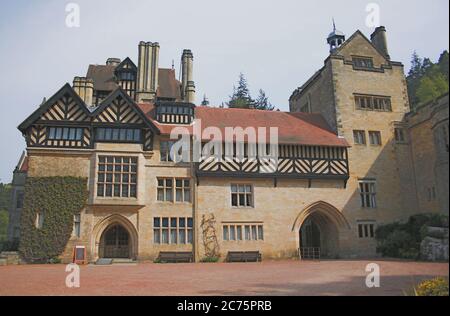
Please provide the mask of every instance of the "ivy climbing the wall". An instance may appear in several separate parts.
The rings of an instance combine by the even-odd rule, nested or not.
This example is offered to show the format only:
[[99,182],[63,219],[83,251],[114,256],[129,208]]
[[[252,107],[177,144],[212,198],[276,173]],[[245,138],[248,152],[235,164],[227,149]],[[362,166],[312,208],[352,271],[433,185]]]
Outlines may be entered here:
[[31,177],[27,179],[25,189],[24,204],[21,217],[21,237],[19,251],[26,260],[33,261],[47,261],[62,254],[71,236],[73,228],[73,215],[80,213],[85,206],[88,198],[87,183],[87,178],[65,177],[55,177],[35,178]]

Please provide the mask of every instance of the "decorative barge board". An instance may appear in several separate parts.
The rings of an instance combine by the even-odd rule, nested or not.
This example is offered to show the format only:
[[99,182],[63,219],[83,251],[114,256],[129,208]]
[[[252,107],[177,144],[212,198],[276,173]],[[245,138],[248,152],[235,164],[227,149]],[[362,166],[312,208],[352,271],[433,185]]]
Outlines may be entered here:
[[159,134],[159,131],[124,90],[119,87],[106,98],[97,108],[90,110],[70,85],[66,84],[53,96],[20,125],[19,129],[26,137],[28,147],[38,147],[85,149],[93,149],[96,141],[108,142],[108,139],[98,139],[96,133],[98,128],[116,132],[121,131],[127,137],[110,140],[115,142],[138,143],[143,144],[143,151],[152,151],[154,134]]
[[69,84],[66,84],[52,97],[40,106],[37,110],[18,127],[26,137],[28,147],[50,147],[73,148],[92,148],[91,133],[91,120],[90,113],[83,101],[72,88]]

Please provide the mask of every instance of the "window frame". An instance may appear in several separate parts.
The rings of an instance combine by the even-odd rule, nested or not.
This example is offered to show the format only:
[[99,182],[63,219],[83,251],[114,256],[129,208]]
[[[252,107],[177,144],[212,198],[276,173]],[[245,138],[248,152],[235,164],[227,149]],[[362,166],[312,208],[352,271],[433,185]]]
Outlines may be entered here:
[[[153,244],[162,246],[167,245],[193,245],[193,217],[174,217],[164,216],[162,217],[153,217]],[[164,237],[167,231],[167,239],[165,242]],[[163,224],[167,221],[167,225]],[[155,224],[158,222],[158,225]]]
[[366,239],[366,240],[370,239],[370,240],[375,238],[376,224],[376,222],[366,222],[362,222],[362,221],[357,223],[357,229],[358,233],[357,234],[359,239]]
[[222,223],[222,241],[227,242],[262,242],[265,240],[264,231],[264,223]]
[[[366,132],[365,130],[353,130],[353,140],[355,145],[361,146],[365,146],[367,145],[367,141]],[[362,136],[361,140],[363,141],[361,142],[359,142],[360,135],[361,136]]]
[[[135,200],[138,198],[139,176],[139,158],[136,156],[103,155],[102,155],[98,155],[97,162],[95,194],[96,198],[105,199],[131,199]],[[116,185],[119,189],[119,195],[116,195]],[[109,186],[111,186],[111,195],[109,195]],[[124,194],[125,185],[127,194]],[[102,186],[102,194],[100,194],[100,189]],[[117,159],[121,159],[118,164]],[[105,170],[101,170],[103,165]],[[124,162],[128,159],[128,163]],[[132,181],[134,177],[136,181]],[[120,166],[119,171],[117,166]],[[120,180],[117,180],[117,175]],[[127,166],[128,171],[125,170]],[[134,166],[135,171],[132,170]],[[109,175],[111,180],[109,182]],[[126,177],[128,181],[124,180]]]
[[406,128],[402,127],[394,127],[394,139],[396,144],[406,144],[408,143],[406,135]]
[[[192,182],[192,178],[185,178],[177,177],[173,178],[169,177],[157,177],[156,180],[157,181],[156,188],[156,201],[159,203],[185,204],[192,204],[193,197]],[[182,191],[182,201],[177,201],[177,193],[178,189]],[[166,199],[168,195],[167,192],[168,190],[171,190],[171,200]],[[161,201],[160,196],[160,190],[162,190],[164,198]],[[182,187],[177,186],[177,181],[182,181]],[[189,200],[186,200],[186,194],[187,190],[189,193]],[[167,186],[167,181],[171,181],[171,186]],[[163,185],[160,185],[160,181],[163,181]],[[188,182],[190,186],[186,186],[186,182]]]
[[[94,138],[95,142],[106,143],[123,143],[138,144],[143,142],[143,133],[141,128],[132,128],[110,127],[98,126],[94,128]],[[131,140],[128,139],[128,134],[129,130],[133,132],[133,139]],[[125,139],[120,139],[123,131],[125,132]],[[114,136],[115,132],[113,131],[118,131],[117,134],[118,136],[116,140]],[[110,137],[107,137],[107,131],[110,132]],[[103,137],[98,133],[102,132]]]
[[[174,162],[171,157],[170,154],[172,147],[176,142],[177,141],[171,140],[160,140],[160,145],[159,149],[160,153],[160,162],[169,163],[174,163]],[[163,149],[163,144],[168,144],[166,145],[168,146],[164,145],[164,152]]]
[[[353,94],[354,98],[355,108],[357,110],[367,111],[384,112],[392,112],[392,97],[388,96],[376,95],[372,95],[357,93]],[[384,103],[383,108],[376,108],[376,104],[381,104],[380,102]],[[361,106],[362,104],[361,100],[364,100],[364,106]]]
[[36,213],[35,226],[36,229],[38,230],[42,230],[45,224],[45,212],[41,211],[40,211]]
[[[358,180],[358,189],[360,196],[360,204],[361,208],[370,209],[374,209],[378,208],[377,203],[377,191],[376,180],[363,179],[359,179],[361,180]],[[369,190],[370,191],[365,192],[366,186],[368,186]]]
[[[47,128],[46,139],[49,141],[82,141],[85,127],[81,127],[59,126],[50,126],[48,127]],[[74,133],[74,137],[70,136]],[[64,137],[65,134],[68,137]]]
[[374,147],[379,147],[383,145],[381,131],[368,131],[369,140],[369,144]]
[[[231,183],[230,186],[230,203],[231,207],[236,209],[240,208],[245,209],[250,209],[255,208],[255,203],[254,194],[255,194],[253,185],[248,183]],[[233,198],[236,194],[236,200],[237,204],[233,206]],[[243,195],[244,201],[243,205],[241,205],[240,200],[241,202],[240,196]],[[233,192],[233,186],[236,186],[236,192]],[[250,205],[248,205],[248,196],[250,196]],[[242,188],[243,186],[244,190],[242,193],[240,190],[241,186]],[[250,191],[247,191],[247,187],[250,187]]]
[[81,237],[81,214],[76,214],[72,217],[74,218],[73,235],[74,237],[79,238]]
[[[355,69],[367,69],[372,70],[370,69],[375,69],[374,64],[373,57],[363,56],[352,56],[352,64]],[[369,65],[363,65],[362,61],[363,62],[365,62]]]

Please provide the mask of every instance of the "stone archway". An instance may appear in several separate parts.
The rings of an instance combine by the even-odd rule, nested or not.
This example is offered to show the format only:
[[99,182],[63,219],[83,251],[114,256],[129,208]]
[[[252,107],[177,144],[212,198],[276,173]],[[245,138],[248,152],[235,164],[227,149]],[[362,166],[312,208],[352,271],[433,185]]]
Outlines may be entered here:
[[134,225],[126,218],[124,216],[115,214],[104,219],[97,224],[94,229],[93,232],[92,252],[94,261],[100,258],[114,256],[118,258],[127,258],[136,260],[138,256],[138,234]]
[[305,208],[297,217],[293,226],[293,230],[296,235],[296,239],[299,252],[305,257],[309,257],[307,254],[320,252],[320,257],[325,258],[337,258],[340,254],[340,236],[342,232],[350,229],[348,222],[340,211],[333,206],[325,202],[320,201],[312,204]]

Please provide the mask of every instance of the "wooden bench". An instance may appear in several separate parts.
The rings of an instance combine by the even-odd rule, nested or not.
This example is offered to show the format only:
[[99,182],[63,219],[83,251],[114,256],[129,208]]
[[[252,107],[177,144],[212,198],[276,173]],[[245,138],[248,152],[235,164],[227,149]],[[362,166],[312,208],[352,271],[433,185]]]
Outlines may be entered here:
[[193,254],[192,252],[160,252],[159,254],[158,261],[162,263],[190,263],[194,261]]
[[229,251],[227,255],[227,262],[260,262],[262,261],[262,257],[260,252],[258,251],[246,251],[234,252]]

